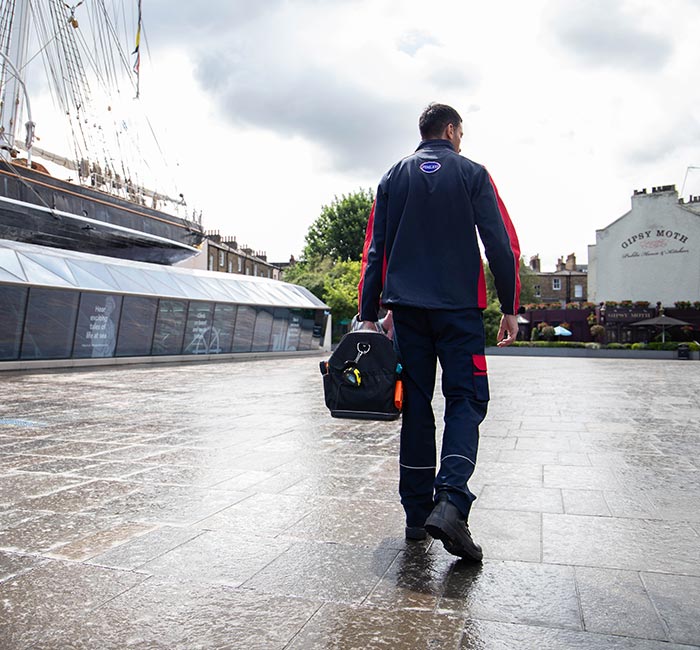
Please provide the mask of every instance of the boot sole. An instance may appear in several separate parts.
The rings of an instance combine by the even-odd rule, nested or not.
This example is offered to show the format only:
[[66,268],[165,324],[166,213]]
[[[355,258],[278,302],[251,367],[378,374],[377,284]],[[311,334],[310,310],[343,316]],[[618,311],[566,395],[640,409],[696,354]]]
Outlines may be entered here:
[[450,522],[443,518],[436,515],[431,514],[426,522],[425,529],[430,536],[441,541],[446,551],[449,553],[465,559],[469,559],[480,562],[483,558],[483,552],[475,548],[468,548],[461,545],[455,541],[459,536],[459,532]]

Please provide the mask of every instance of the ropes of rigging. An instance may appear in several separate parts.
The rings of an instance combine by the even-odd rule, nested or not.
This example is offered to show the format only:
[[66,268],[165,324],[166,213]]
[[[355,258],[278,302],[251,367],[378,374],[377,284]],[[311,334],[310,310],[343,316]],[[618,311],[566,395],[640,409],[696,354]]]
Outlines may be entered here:
[[[152,140],[153,151],[163,160],[157,168],[148,163],[152,154],[146,154],[139,140],[118,114],[125,97],[118,87],[126,80],[132,91],[137,87],[133,78],[129,52],[121,45],[118,33],[121,28],[126,35],[131,31],[134,17],[128,18],[123,3],[115,3],[110,11],[104,0],[77,1],[51,0],[30,0],[28,4],[36,43],[26,61],[24,69],[38,57],[43,58],[49,91],[55,105],[66,115],[71,137],[69,143],[79,169],[80,183],[85,179],[85,165],[81,161],[92,161],[94,171],[101,176],[99,183],[113,183],[113,190],[142,184],[138,174],[133,171],[141,166],[154,179],[162,179],[164,170],[176,186],[172,171],[151,121],[145,113],[142,118]],[[0,12],[0,47],[7,48],[15,3],[2,1]],[[150,57],[145,29],[141,25],[140,43]],[[107,97],[107,103],[92,101],[103,94]],[[88,176],[95,180],[88,168]]]

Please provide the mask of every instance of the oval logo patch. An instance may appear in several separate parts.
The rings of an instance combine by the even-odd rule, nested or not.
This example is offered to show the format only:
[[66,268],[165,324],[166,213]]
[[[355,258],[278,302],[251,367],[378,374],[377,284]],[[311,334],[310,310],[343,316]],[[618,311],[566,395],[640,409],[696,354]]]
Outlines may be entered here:
[[434,173],[441,168],[441,164],[437,161],[424,161],[420,166],[421,171],[425,173],[430,174]]

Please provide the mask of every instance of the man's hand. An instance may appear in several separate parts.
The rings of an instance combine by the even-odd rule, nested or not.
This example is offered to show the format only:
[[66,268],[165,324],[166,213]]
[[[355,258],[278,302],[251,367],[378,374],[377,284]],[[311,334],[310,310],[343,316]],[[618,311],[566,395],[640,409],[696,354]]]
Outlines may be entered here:
[[517,316],[504,314],[502,317],[497,337],[497,347],[503,347],[511,345],[517,339],[518,329]]
[[359,329],[362,330],[371,330],[376,332],[377,330],[377,326],[376,322],[372,321],[361,321]]

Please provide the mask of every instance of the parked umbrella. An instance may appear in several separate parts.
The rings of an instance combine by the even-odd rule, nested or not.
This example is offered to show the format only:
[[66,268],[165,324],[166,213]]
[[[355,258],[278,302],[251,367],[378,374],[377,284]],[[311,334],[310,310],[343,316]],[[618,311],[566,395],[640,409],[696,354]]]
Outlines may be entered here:
[[690,325],[690,323],[674,318],[663,315],[631,324],[631,326],[648,326],[661,327],[662,331],[662,342],[665,342],[665,328],[680,325]]
[[560,336],[571,336],[572,332],[565,328],[560,325],[554,328],[554,331],[555,335]]

